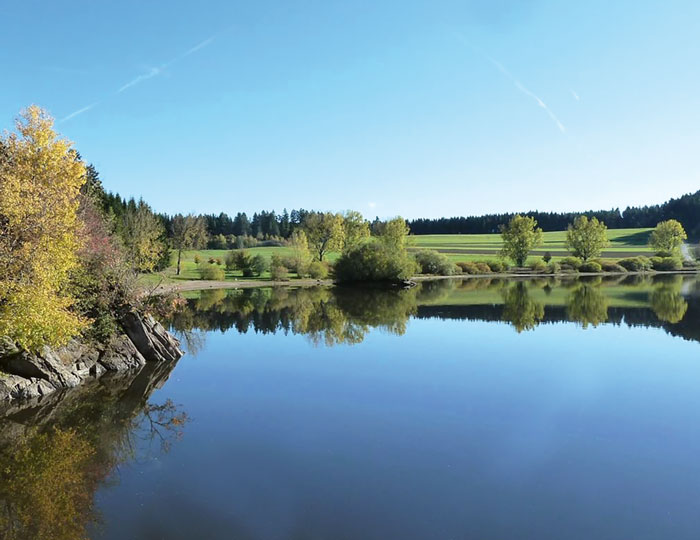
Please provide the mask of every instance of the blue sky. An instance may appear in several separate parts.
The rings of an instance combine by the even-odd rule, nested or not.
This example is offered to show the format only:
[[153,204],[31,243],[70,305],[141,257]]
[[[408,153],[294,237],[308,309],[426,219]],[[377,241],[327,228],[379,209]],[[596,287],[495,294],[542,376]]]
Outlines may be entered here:
[[368,216],[432,217],[534,209],[561,211],[656,203],[700,188],[700,43],[698,2],[591,1],[319,2],[132,1],[32,2],[5,2],[0,40],[0,111],[2,127],[10,128],[19,110],[34,102],[56,116],[59,129],[99,171],[107,188],[125,195],[142,196],[160,212],[230,212],[303,207],[330,210],[358,209]]

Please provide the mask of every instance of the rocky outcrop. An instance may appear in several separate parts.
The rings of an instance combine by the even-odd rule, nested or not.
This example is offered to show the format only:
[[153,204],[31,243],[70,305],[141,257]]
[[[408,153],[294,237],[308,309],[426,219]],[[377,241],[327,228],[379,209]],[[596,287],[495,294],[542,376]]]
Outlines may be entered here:
[[46,347],[36,354],[20,349],[13,343],[7,340],[0,340],[0,402],[14,399],[40,397],[62,389],[74,387],[86,380],[97,378],[108,372],[120,372],[142,367],[148,362],[171,362],[178,359],[184,354],[177,339],[149,315],[141,315],[135,312],[128,312],[121,322],[123,331],[106,344],[88,344],[75,339],[57,350]]

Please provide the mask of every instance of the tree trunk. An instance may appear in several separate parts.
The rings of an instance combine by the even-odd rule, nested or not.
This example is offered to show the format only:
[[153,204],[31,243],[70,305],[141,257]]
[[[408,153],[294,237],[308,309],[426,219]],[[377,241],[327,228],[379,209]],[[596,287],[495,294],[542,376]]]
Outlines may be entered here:
[[178,253],[177,266],[176,275],[180,275],[181,265],[181,254],[182,250],[180,249],[178,249]]

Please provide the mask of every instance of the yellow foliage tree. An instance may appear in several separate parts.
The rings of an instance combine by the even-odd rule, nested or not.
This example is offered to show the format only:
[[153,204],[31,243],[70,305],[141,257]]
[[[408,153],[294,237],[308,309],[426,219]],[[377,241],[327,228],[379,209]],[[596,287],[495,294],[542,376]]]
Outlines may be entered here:
[[64,292],[69,273],[78,264],[76,253],[79,247],[77,214],[79,191],[85,180],[85,167],[68,141],[59,138],[53,128],[53,119],[39,107],[33,105],[23,112],[17,123],[17,132],[0,137],[0,336],[7,336],[24,348],[37,351],[44,345],[60,346],[86,326],[86,322],[70,310],[73,300]]

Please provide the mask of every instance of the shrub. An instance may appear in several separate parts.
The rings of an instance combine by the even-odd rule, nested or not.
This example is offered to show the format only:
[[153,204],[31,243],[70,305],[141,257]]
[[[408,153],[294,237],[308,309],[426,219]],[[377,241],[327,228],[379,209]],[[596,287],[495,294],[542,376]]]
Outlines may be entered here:
[[580,266],[579,269],[580,272],[591,273],[600,273],[602,270],[602,266],[598,262],[592,261],[587,261]]
[[288,270],[284,265],[280,264],[275,264],[273,263],[270,268],[270,276],[271,280],[278,281],[284,281],[288,280]]
[[418,271],[417,264],[414,258],[408,255],[404,250],[395,249],[383,242],[375,242],[364,243],[345,252],[338,260],[335,265],[335,272],[339,282],[359,282],[382,281],[395,282],[408,279]]
[[457,267],[461,269],[462,273],[469,274],[478,274],[479,271],[475,263],[470,261],[461,261],[456,263]]
[[314,261],[309,265],[308,272],[309,276],[313,279],[324,279],[328,277],[329,271],[327,266],[323,263],[318,261]]
[[226,270],[231,271],[237,269],[237,258],[238,254],[233,251],[229,251],[225,258],[225,266]]
[[199,254],[195,254],[194,257],[194,262],[197,266],[198,265],[201,263],[201,258]]
[[221,266],[222,264],[222,259],[220,258],[216,258],[215,261],[216,265]]
[[475,264],[477,271],[478,274],[487,274],[492,273],[491,269],[488,263],[484,262],[476,262]]
[[600,263],[603,272],[610,272],[623,273],[628,271],[624,267],[614,262],[602,260]]
[[542,258],[542,259],[545,263],[549,263],[551,261],[552,257],[551,253],[548,251],[546,251]]
[[208,262],[210,264],[214,264],[216,262],[215,258],[211,257],[209,257]]
[[580,258],[571,256],[567,256],[562,259],[559,263],[564,267],[568,267],[572,269],[578,270],[583,263],[583,262]]
[[623,267],[628,271],[633,272],[638,272],[650,270],[652,267],[651,262],[648,258],[639,256],[637,257],[633,257],[620,260],[618,264]]
[[424,274],[430,274],[448,276],[455,274],[455,265],[450,261],[446,255],[433,250],[423,250],[416,253],[414,256],[420,268],[420,272]]
[[223,269],[215,266],[209,266],[204,268],[200,271],[201,279],[205,280],[209,280],[222,281],[225,279],[225,273]]
[[496,260],[492,260],[490,261],[486,261],[486,263],[489,267],[491,271],[497,273],[501,273],[507,270],[507,266],[504,262]]
[[543,273],[547,270],[547,266],[544,262],[540,261],[535,261],[529,265],[529,268],[534,272],[539,273]]
[[267,261],[263,255],[258,254],[251,258],[250,268],[253,274],[259,276],[268,269],[268,265]]
[[684,267],[681,259],[674,257],[666,257],[660,258],[655,256],[652,260],[653,269],[657,271],[675,271],[680,270]]
[[556,262],[551,262],[547,265],[546,272],[550,274],[555,274],[560,273],[562,269],[560,264]]

